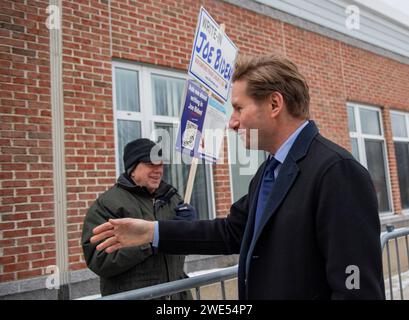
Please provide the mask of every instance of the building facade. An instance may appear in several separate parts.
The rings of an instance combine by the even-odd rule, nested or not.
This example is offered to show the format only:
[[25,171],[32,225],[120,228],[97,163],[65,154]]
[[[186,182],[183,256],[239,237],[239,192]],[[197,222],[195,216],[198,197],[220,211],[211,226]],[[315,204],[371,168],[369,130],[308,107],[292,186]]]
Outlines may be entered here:
[[[129,140],[139,137],[155,138],[155,129],[163,129],[173,137],[179,121],[181,103],[199,10],[202,5],[218,23],[225,23],[226,32],[242,53],[254,55],[275,52],[284,55],[296,63],[309,82],[311,97],[311,115],[323,135],[348,149],[370,172],[376,188],[382,224],[408,225],[409,201],[409,24],[371,9],[362,1],[320,1],[146,0],[15,1],[5,0],[0,3],[0,149],[0,298],[74,298],[93,293],[95,275],[86,269],[80,243],[82,223],[86,211],[100,193],[112,186],[122,169],[122,149]],[[233,134],[227,133],[223,149],[223,161],[215,165],[199,164],[192,201],[203,219],[225,216],[231,204],[245,193],[252,174],[265,157],[263,153],[245,153]],[[182,196],[189,171],[189,164],[167,165],[164,178],[177,186]],[[60,290],[48,289],[53,287],[52,275],[60,274]]]

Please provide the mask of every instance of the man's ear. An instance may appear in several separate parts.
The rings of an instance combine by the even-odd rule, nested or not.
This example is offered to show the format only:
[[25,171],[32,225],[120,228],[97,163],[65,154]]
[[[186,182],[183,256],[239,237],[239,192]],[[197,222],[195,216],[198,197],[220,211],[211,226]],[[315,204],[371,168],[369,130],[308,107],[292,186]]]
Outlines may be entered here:
[[271,117],[275,118],[276,117],[282,112],[284,105],[284,100],[282,94],[276,91],[272,93],[271,94],[268,99],[269,99],[269,103],[271,107]]

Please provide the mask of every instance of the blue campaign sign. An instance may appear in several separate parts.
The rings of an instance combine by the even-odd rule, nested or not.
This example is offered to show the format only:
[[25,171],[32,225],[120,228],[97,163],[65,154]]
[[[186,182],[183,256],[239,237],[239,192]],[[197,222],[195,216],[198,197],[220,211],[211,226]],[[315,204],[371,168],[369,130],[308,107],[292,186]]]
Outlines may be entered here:
[[201,7],[192,52],[188,73],[195,78],[201,83],[210,89],[216,95],[226,102],[229,97],[230,86],[238,49],[235,45],[220,28],[219,26],[203,7]]
[[176,150],[188,154],[192,157],[199,157],[198,150],[201,135],[209,97],[206,91],[204,90],[192,80],[188,80],[187,83],[186,92],[181,119],[176,142]]

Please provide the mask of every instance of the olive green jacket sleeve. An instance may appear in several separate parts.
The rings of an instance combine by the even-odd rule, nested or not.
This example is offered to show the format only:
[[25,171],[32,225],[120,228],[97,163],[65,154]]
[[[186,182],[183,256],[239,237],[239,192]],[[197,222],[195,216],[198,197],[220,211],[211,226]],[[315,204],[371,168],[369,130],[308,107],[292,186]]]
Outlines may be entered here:
[[89,268],[98,275],[105,278],[114,276],[122,273],[142,262],[149,257],[152,256],[152,250],[150,244],[137,247],[127,248],[121,249],[108,255],[105,251],[99,251],[95,248],[99,243],[93,244],[90,243],[90,239],[93,235],[92,230],[99,225],[108,221],[108,219],[113,219],[131,216],[131,214],[126,212],[124,208],[120,206],[113,206],[110,201],[104,202],[104,197],[100,197],[96,201],[89,209],[86,215],[84,222],[82,236],[82,247],[86,263]]

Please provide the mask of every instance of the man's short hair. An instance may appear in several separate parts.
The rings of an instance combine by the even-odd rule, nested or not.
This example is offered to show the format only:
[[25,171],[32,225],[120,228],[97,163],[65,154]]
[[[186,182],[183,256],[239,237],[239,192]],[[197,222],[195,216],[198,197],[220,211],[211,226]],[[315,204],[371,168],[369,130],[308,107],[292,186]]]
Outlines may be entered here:
[[240,56],[238,57],[233,77],[233,81],[243,80],[247,80],[247,95],[257,101],[261,101],[265,99],[274,92],[278,92],[282,95],[288,111],[293,117],[309,119],[309,104],[310,102],[309,89],[307,82],[303,75],[299,72],[297,66],[286,58],[275,55],[253,56]]

